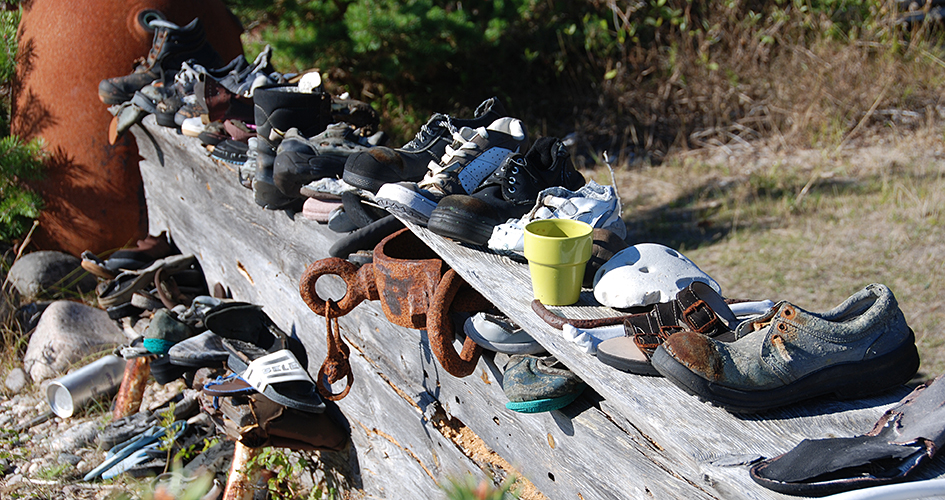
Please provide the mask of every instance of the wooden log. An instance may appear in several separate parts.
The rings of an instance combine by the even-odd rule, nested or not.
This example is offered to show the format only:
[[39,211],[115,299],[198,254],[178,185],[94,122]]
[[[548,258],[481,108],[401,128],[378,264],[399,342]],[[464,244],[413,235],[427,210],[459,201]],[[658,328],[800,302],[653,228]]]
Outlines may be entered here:
[[[353,438],[351,486],[367,494],[394,498],[443,497],[438,485],[463,473],[500,480],[508,474],[523,474],[534,488],[529,498],[720,498],[788,498],[758,486],[749,479],[745,465],[730,465],[748,457],[773,456],[788,450],[803,438],[865,433],[886,406],[902,397],[902,392],[853,403],[816,402],[762,417],[738,417],[693,399],[664,380],[620,373],[583,353],[538,319],[530,310],[531,291],[526,266],[509,259],[447,241],[420,228],[412,229],[478,290],[528,330],[541,343],[586,381],[592,389],[565,410],[528,416],[507,410],[501,386],[504,355],[484,356],[473,375],[459,380],[445,373],[433,357],[424,333],[389,324],[377,303],[365,302],[340,319],[343,337],[352,347],[353,390],[339,405],[352,423]],[[339,236],[321,225],[286,211],[265,211],[254,204],[251,192],[238,184],[236,169],[212,162],[197,141],[158,126],[148,116],[142,127],[133,127],[143,159],[141,166],[152,234],[165,229],[183,252],[196,254],[210,284],[221,282],[236,298],[260,304],[279,326],[301,338],[309,354],[309,371],[314,374],[325,355],[325,322],[309,310],[298,294],[298,280],[308,263],[328,256],[327,250]],[[323,277],[317,282],[320,296],[338,299],[345,293],[341,281]],[[613,312],[593,307],[569,307],[566,314],[594,317]],[[941,459],[936,461],[935,476],[942,473]]]

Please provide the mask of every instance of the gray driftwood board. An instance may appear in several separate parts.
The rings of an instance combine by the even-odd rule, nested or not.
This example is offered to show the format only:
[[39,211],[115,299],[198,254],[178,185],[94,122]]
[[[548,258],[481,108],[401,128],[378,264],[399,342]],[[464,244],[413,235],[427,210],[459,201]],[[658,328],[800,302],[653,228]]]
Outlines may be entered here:
[[[506,461],[548,498],[787,498],[753,484],[744,465],[720,466],[753,456],[772,456],[787,450],[804,438],[867,432],[886,406],[898,400],[904,392],[857,403],[815,403],[760,418],[740,418],[692,399],[664,380],[623,374],[608,368],[564,341],[555,330],[548,328],[529,310],[530,290],[526,266],[479,250],[463,247],[418,228],[412,229],[474,286],[516,320],[595,389],[562,411],[528,416],[507,410],[500,382],[505,356],[483,357],[474,375],[459,380],[445,373],[431,356],[424,332],[390,325],[377,303],[363,303],[341,320],[342,334],[351,345],[355,388],[339,404],[351,423],[353,444],[350,454],[328,460],[365,496],[387,498],[441,498],[440,484],[469,472],[479,478],[497,472],[500,479],[507,471]],[[298,335],[308,349],[310,369],[314,374],[325,355],[325,324],[299,298],[298,281],[307,264],[327,256],[328,247],[339,237],[324,226],[282,211],[265,211],[254,204],[251,192],[238,183],[236,170],[211,161],[197,141],[156,125],[149,116],[141,127],[133,127],[143,159],[141,167],[152,235],[165,229],[183,252],[196,254],[210,285],[218,281],[232,291],[234,298],[260,304],[279,326]],[[474,434],[472,441],[452,438],[453,433],[440,431],[442,421],[465,427]],[[323,279],[318,283],[322,296],[341,297],[344,285]],[[610,313],[592,308],[567,308],[567,314],[597,315]],[[940,460],[925,475],[940,476],[945,469]]]

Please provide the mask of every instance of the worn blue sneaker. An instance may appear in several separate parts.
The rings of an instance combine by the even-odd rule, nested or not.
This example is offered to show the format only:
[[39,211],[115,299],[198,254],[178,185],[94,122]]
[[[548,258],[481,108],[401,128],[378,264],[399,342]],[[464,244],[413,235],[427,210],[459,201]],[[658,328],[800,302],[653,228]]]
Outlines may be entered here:
[[538,413],[560,409],[574,401],[584,390],[586,386],[580,379],[555,358],[551,356],[541,357],[529,355],[514,355],[508,361],[503,381],[503,389],[509,399],[506,407],[511,410],[523,413]]

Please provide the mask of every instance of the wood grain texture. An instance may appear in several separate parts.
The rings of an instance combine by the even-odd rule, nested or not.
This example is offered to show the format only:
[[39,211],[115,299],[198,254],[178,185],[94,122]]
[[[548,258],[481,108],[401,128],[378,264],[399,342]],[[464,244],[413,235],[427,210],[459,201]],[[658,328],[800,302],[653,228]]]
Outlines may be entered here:
[[[412,229],[473,285],[582,377],[592,389],[564,410],[531,416],[507,410],[501,384],[505,355],[484,356],[473,375],[459,380],[445,373],[430,352],[425,332],[398,327],[388,322],[378,303],[364,302],[340,320],[343,336],[352,347],[353,390],[340,404],[352,425],[354,446],[349,460],[356,473],[351,483],[366,496],[385,498],[442,498],[438,484],[462,474],[503,477],[508,471],[502,461],[530,480],[547,498],[785,498],[750,481],[745,465],[721,466],[745,455],[773,456],[788,450],[803,438],[858,434],[869,429],[888,404],[897,401],[903,393],[852,403],[820,402],[760,418],[741,418],[695,400],[664,380],[624,374],[602,364],[571,345],[530,311],[531,290],[526,266],[506,258],[449,242],[420,228]],[[142,157],[141,165],[152,235],[165,229],[183,252],[196,254],[210,283],[221,282],[237,298],[262,305],[277,324],[300,338],[307,348],[312,374],[325,356],[325,324],[299,297],[298,280],[307,265],[328,255],[328,249],[339,236],[321,225],[291,213],[261,210],[252,200],[252,192],[239,185],[236,170],[211,161],[197,141],[157,126],[149,116],[142,126],[133,128]],[[338,299],[345,293],[341,281],[323,278],[317,283],[320,296]],[[471,430],[472,441],[451,439],[437,428],[444,422]],[[612,312],[593,307],[561,308],[565,314],[593,317]],[[943,473],[937,462],[933,476]]]
[[[390,325],[377,303],[363,303],[340,321],[344,338],[351,344],[355,382],[351,393],[339,404],[352,423],[358,484],[367,495],[394,498],[440,497],[436,483],[467,473],[483,476],[483,470],[503,476],[488,459],[476,455],[438,433],[431,420],[442,417],[470,428],[484,446],[492,449],[549,498],[605,498],[647,496],[647,487],[628,477],[661,477],[648,490],[659,497],[711,498],[715,497],[662,469],[642,435],[615,426],[592,398],[584,398],[564,412],[526,416],[506,409],[500,370],[489,357],[480,362],[476,375],[459,380],[445,373],[433,358],[423,332]],[[324,226],[284,212],[265,211],[253,204],[251,192],[238,184],[236,170],[210,161],[194,140],[155,126],[148,118],[143,128],[134,127],[143,158],[141,164],[152,234],[166,230],[183,252],[197,255],[209,283],[222,282],[236,298],[260,304],[279,326],[299,336],[308,349],[311,373],[325,356],[325,319],[314,316],[298,295],[298,280],[307,264],[328,256],[327,250],[338,237]],[[319,294],[337,299],[345,293],[342,283],[324,278],[318,281]]]

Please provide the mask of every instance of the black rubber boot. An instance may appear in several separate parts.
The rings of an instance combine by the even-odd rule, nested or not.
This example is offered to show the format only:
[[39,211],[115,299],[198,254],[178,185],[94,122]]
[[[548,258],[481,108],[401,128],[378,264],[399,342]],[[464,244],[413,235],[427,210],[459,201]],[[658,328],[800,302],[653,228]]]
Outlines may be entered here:
[[331,97],[325,93],[303,93],[294,85],[278,85],[258,88],[254,91],[254,108],[257,137],[257,166],[253,184],[254,198],[257,204],[268,209],[281,209],[291,204],[298,198],[286,195],[274,185],[273,170],[277,149],[285,133],[292,127],[297,128],[302,135],[308,137],[316,135],[326,129],[331,120]]

